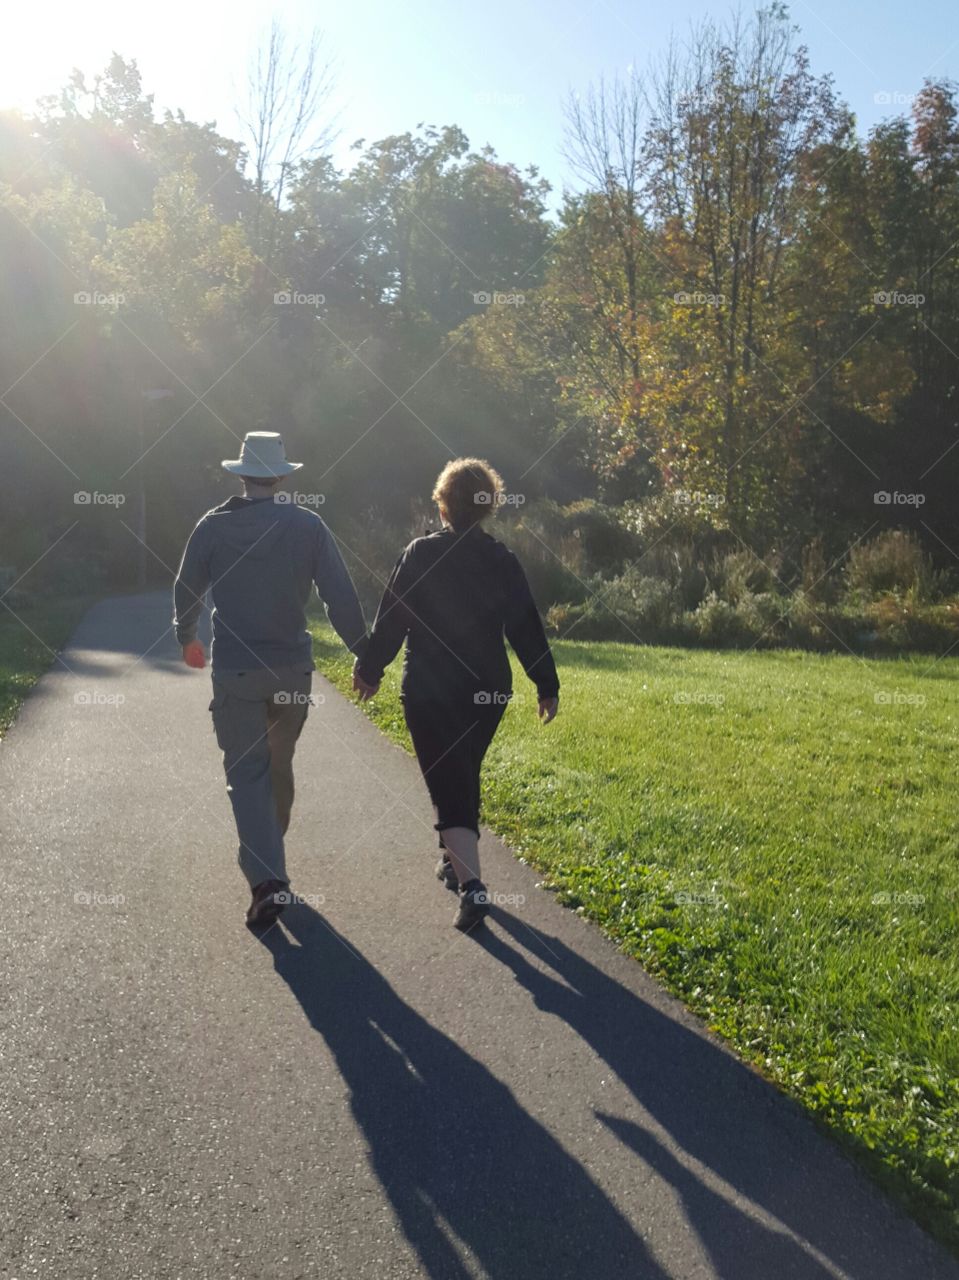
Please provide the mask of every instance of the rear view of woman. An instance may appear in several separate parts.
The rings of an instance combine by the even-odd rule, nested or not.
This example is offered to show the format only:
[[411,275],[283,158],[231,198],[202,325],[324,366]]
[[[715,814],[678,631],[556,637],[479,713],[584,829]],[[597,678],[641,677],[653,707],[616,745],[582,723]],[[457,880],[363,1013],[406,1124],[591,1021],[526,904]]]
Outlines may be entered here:
[[557,715],[559,682],[543,626],[524,573],[515,555],[481,527],[500,503],[504,482],[486,461],[467,457],[450,462],[440,474],[433,493],[444,529],[411,542],[400,557],[384,590],[367,650],[354,669],[354,687],[365,700],[377,691],[384,671],[407,639],[401,693],[407,726],[435,810],[442,854],[436,875],[460,895],[455,927],[465,931],[482,921],[489,909],[487,891],[480,874],[479,847],[480,774],[483,759],[512,694],[512,673],[503,637],[508,640],[537,689],[540,719],[547,724]]

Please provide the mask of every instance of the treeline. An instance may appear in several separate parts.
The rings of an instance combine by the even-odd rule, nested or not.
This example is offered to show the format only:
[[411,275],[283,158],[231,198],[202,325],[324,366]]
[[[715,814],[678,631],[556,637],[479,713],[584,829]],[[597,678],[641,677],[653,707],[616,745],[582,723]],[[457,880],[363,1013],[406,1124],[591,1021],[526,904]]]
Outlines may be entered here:
[[927,82],[907,114],[861,135],[828,77],[815,76],[781,7],[723,26],[708,22],[649,73],[598,86],[567,104],[567,154],[578,184],[551,219],[543,177],[471,145],[459,127],[426,127],[357,146],[354,167],[341,173],[325,154],[306,155],[271,186],[242,144],[178,113],[157,117],[134,62],[116,56],[90,87],[80,74],[32,115],[0,115],[0,239],[4,304],[0,317],[1,564],[24,569],[43,556],[32,583],[81,574],[120,587],[167,578],[193,517],[229,489],[218,465],[248,429],[281,429],[291,455],[306,462],[298,495],[327,513],[372,594],[399,541],[425,526],[431,478],[451,453],[488,455],[505,475],[511,500],[500,516],[504,535],[524,544],[543,604],[588,625],[608,582],[623,614],[633,581],[665,581],[680,616],[716,597],[729,555],[749,555],[774,575],[764,594],[841,589],[852,549],[900,526],[916,540],[879,543],[919,575],[875,588],[927,602],[948,594],[958,541],[956,380],[959,345],[959,135],[955,85]]

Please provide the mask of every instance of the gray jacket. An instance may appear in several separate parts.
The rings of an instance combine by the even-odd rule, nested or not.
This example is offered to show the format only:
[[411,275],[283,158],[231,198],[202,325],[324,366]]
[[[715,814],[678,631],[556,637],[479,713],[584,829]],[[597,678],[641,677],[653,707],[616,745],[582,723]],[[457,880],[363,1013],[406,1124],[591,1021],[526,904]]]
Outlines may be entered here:
[[306,610],[314,585],[324,603],[329,620],[346,646],[359,657],[366,647],[366,625],[353,582],[332,534],[320,516],[298,504],[235,497],[204,515],[189,538],[174,586],[174,625],[178,642],[184,645],[194,640],[205,593],[210,588],[213,600],[213,630],[212,667],[225,671],[312,663],[312,639],[306,624]]

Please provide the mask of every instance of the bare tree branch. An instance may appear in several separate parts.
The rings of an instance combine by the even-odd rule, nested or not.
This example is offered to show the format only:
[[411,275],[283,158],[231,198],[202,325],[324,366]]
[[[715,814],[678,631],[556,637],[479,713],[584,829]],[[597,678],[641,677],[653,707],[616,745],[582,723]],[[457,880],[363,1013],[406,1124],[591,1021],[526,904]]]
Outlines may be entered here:
[[335,116],[321,122],[321,117],[334,91],[336,70],[333,58],[323,58],[323,38],[319,29],[314,29],[306,42],[291,42],[278,19],[274,18],[266,40],[251,58],[248,70],[245,104],[236,111],[248,134],[256,188],[259,194],[271,197],[276,207],[280,207],[290,174],[299,162],[329,146],[338,133]]

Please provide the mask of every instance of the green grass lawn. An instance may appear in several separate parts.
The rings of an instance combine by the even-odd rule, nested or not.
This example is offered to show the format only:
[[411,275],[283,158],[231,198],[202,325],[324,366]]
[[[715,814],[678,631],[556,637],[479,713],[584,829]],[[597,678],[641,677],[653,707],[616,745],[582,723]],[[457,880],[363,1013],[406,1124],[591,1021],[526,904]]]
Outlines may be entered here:
[[25,601],[18,598],[10,603],[17,616],[4,605],[0,605],[0,738],[12,724],[25,696],[52,662],[56,652],[65,642],[91,602],[85,598],[60,598]]
[[[924,657],[879,660],[795,652],[716,652],[564,641],[555,647],[563,687],[561,716],[548,728],[536,722],[534,690],[517,669],[517,694],[486,760],[484,821],[542,872],[564,902],[592,917],[736,1048],[818,1116],[924,1223],[954,1246],[959,1245],[959,680],[959,660]],[[409,747],[397,696],[399,659],[368,709],[376,724]],[[351,666],[324,624],[317,626],[317,665],[343,689]]]

